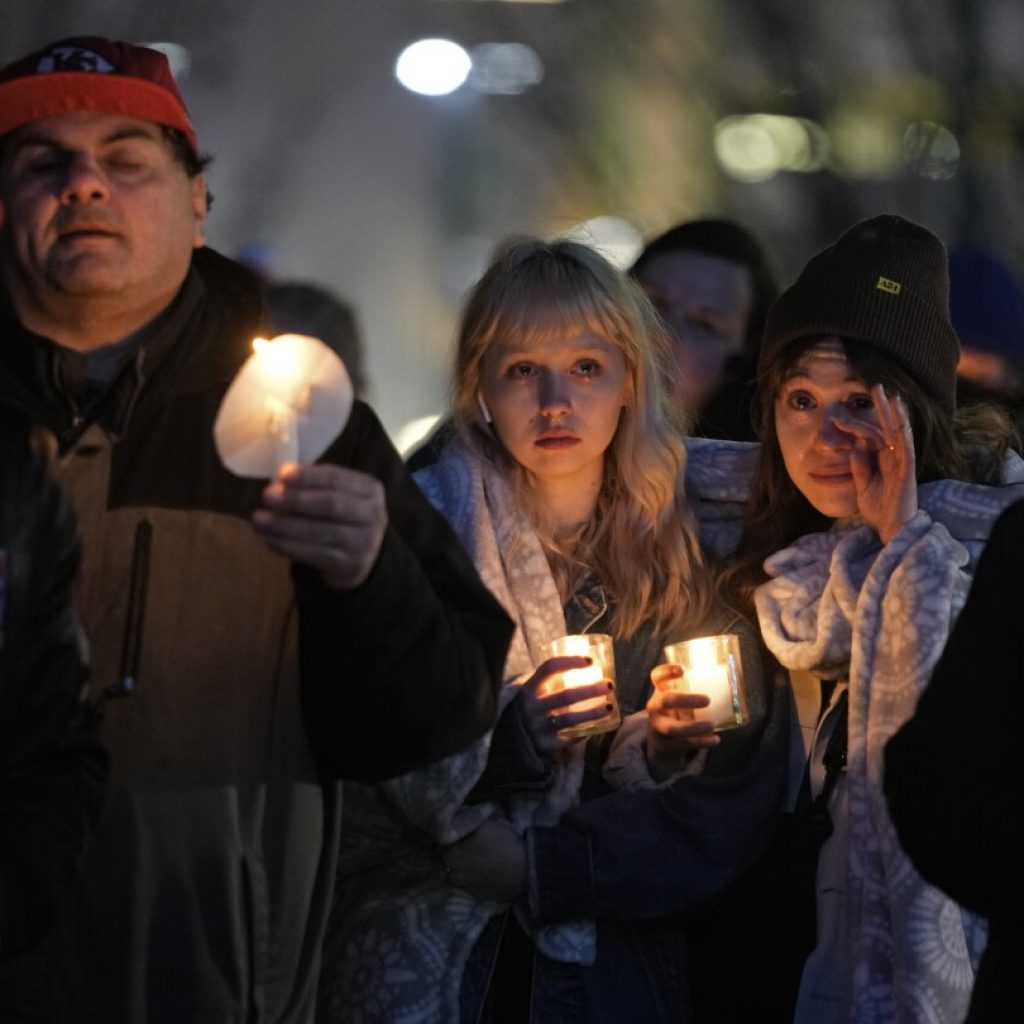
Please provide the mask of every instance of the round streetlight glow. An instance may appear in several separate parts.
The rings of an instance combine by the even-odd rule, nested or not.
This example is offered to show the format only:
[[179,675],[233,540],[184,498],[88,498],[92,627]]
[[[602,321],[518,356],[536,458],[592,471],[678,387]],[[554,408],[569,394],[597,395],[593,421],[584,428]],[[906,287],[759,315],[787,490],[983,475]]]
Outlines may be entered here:
[[423,95],[436,96],[449,94],[459,88],[467,78],[472,67],[471,58],[464,48],[449,40],[441,39],[424,39],[411,44],[403,50],[396,62],[395,73],[400,83],[409,90]]

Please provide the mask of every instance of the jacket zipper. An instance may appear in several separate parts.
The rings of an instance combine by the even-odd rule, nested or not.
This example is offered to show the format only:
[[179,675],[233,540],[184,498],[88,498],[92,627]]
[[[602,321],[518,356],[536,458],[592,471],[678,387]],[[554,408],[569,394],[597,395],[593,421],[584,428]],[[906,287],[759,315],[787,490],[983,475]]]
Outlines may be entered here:
[[143,520],[136,525],[130,574],[128,601],[122,650],[121,666],[118,680],[110,684],[105,691],[107,698],[122,698],[131,696],[137,690],[144,629],[153,526],[150,522]]

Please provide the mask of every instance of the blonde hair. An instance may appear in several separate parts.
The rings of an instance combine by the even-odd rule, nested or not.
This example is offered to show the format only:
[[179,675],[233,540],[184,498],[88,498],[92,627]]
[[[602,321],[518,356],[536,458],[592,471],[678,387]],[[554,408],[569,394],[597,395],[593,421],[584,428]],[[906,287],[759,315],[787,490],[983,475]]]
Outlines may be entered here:
[[[594,573],[613,602],[611,629],[624,639],[633,635],[645,622],[653,622],[664,635],[701,620],[711,604],[713,587],[697,537],[696,522],[682,489],[686,456],[682,427],[666,398],[666,381],[677,372],[669,336],[642,289],[593,250],[576,242],[523,239],[507,243],[470,293],[463,311],[457,346],[452,415],[456,429],[470,449],[509,475],[521,506],[541,540],[564,601],[585,569]],[[526,475],[483,420],[478,402],[483,358],[495,343],[512,341],[541,345],[555,338],[573,337],[589,331],[615,345],[625,357],[629,381],[626,404],[605,458],[603,480],[595,511],[573,550],[559,542],[527,483]]]

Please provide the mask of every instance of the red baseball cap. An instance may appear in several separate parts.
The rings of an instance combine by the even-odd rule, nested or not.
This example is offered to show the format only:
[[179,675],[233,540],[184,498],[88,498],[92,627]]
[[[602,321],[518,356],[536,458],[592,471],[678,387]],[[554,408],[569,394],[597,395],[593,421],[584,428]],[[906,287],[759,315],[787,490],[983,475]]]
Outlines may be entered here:
[[73,37],[58,41],[0,69],[0,136],[33,121],[57,114],[81,112],[119,113],[178,129],[185,135],[194,154],[199,155],[195,130],[165,55],[157,50],[98,37]]

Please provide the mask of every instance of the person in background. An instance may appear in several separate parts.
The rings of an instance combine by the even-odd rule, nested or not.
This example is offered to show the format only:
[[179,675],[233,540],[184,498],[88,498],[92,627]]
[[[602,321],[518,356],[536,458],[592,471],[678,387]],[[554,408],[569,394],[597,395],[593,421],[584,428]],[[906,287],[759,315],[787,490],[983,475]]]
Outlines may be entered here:
[[293,1024],[312,1020],[320,946],[330,901],[338,839],[340,777],[384,778],[461,749],[491,725],[511,624],[477,577],[449,528],[417,490],[370,408],[357,401],[344,430],[316,465],[286,465],[272,480],[235,478],[216,457],[212,428],[221,400],[264,326],[260,285],[245,269],[203,246],[208,194],[194,127],[163,53],[95,36],[55,42],[0,70],[0,404],[52,434],[83,533],[81,611],[93,652],[90,695],[113,766],[106,804],[72,898],[58,920],[46,988],[57,1020],[74,1022],[253,1021]]
[[[784,767],[784,704],[765,681],[755,635],[747,621],[714,601],[712,577],[684,487],[685,448],[664,384],[674,371],[669,338],[641,289],[594,251],[574,242],[525,239],[504,246],[467,299],[458,339],[451,414],[456,433],[436,464],[415,477],[461,536],[483,578],[518,624],[505,669],[504,708],[494,733],[463,755],[372,789],[346,787],[347,825],[334,914],[325,947],[320,1019],[333,1024],[365,1016],[379,1020],[689,1021],[688,913],[723,890],[758,854],[778,806]],[[694,714],[709,698],[669,688],[680,669],[661,664],[666,642],[721,633],[739,634],[752,711],[749,723],[720,735]],[[549,657],[544,646],[564,634],[612,634],[623,725],[584,744],[563,731],[606,716],[607,682],[559,690],[559,672],[585,666],[586,658]],[[596,699],[594,710],[570,705]]]
[[1019,615],[1024,604],[1024,503],[1018,502],[999,516],[980,560],[968,598],[929,683],[911,718],[888,743],[885,750],[885,786],[890,813],[901,842],[917,869],[933,884],[988,920],[988,937],[973,992],[966,1024],[995,1024],[1024,1018],[1024,995],[1019,982],[1020,965],[1024,959],[1024,904],[1012,880],[1024,858],[1021,832],[1011,824],[1022,807],[1024,779],[1019,752],[1019,724],[1024,718]]
[[78,534],[68,500],[48,471],[42,440],[27,421],[0,410],[0,1015],[6,1021],[31,1020],[42,994],[41,945],[66,897],[102,801],[108,762],[85,704],[86,646],[72,600],[79,562]]
[[275,334],[294,333],[315,337],[325,342],[343,361],[350,377],[356,397],[365,398],[367,390],[364,350],[358,323],[352,306],[325,288],[307,282],[276,282],[266,285],[265,296],[270,326]]
[[[743,544],[723,584],[741,608],[753,600],[766,645],[790,675],[799,728],[793,746],[807,755],[793,761],[789,808],[819,824],[820,857],[808,859],[805,885],[816,891],[816,927],[809,925],[814,951],[788,975],[778,970],[748,979],[739,1001],[796,994],[796,1021],[817,1024],[845,1021],[961,1021],[967,1010],[982,931],[976,919],[918,876],[900,845],[886,808],[882,776],[884,744],[913,712],[966,595],[976,560],[999,511],[1024,494],[1024,464],[1007,446],[1009,423],[983,410],[984,417],[958,415],[954,404],[959,346],[949,318],[946,252],[938,237],[898,216],[884,215],[862,222],[814,257],[769,311],[759,365],[762,398],[760,447]],[[776,915],[762,942],[761,960],[771,965],[772,950],[794,929],[806,929],[795,903],[792,915]],[[793,1011],[775,1000],[777,1014],[762,1019],[790,1020]]]
[[1015,269],[993,251],[985,248],[964,245],[952,249],[949,258],[950,284],[950,316],[961,345],[961,354],[958,366],[958,403],[962,405],[983,402],[994,403],[1008,409],[1020,435],[1024,424],[1024,287]]
[[754,372],[766,313],[779,290],[764,249],[748,231],[730,220],[708,219],[680,223],[647,243],[630,271],[646,291],[674,335],[680,370],[673,398],[678,407],[694,419],[690,432],[696,436],[753,441],[754,430],[751,412]]

